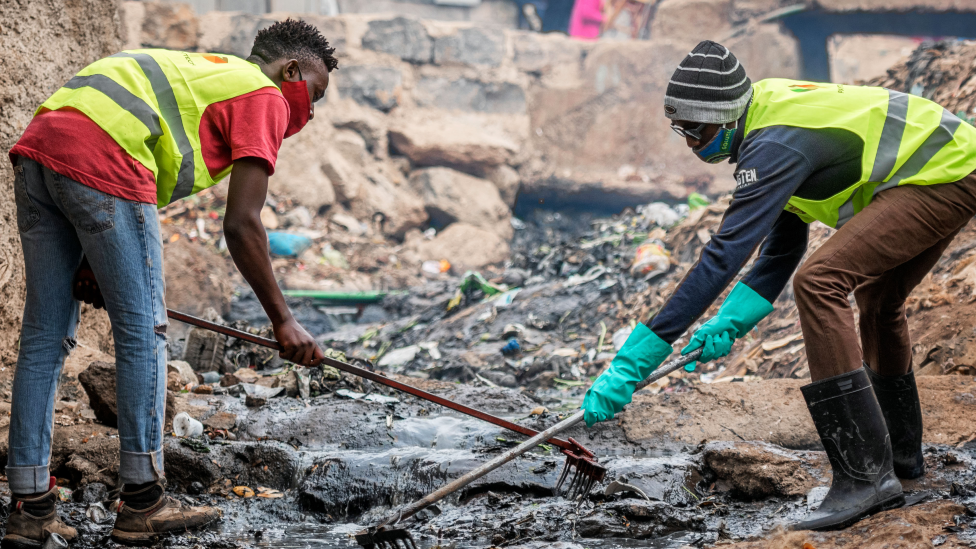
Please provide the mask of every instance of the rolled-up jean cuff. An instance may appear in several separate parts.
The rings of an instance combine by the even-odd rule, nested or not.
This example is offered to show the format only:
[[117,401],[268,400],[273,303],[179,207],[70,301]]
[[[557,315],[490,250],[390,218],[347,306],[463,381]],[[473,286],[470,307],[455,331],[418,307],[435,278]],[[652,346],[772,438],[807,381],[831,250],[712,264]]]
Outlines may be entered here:
[[163,450],[145,453],[121,451],[119,475],[121,484],[143,484],[160,480],[163,476]]
[[17,467],[7,466],[5,471],[11,492],[15,494],[24,494],[26,495],[47,492],[50,486],[50,477],[49,466],[45,465],[41,466]]

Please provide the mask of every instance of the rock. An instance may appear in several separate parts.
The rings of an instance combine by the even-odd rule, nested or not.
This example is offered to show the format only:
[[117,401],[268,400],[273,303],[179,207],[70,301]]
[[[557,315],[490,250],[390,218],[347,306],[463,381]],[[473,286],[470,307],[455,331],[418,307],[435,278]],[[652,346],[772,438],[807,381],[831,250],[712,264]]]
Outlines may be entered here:
[[[801,61],[799,41],[777,23],[768,23],[751,28],[746,32],[724,43],[734,53],[751,78],[755,81],[766,78],[801,78]],[[832,56],[831,67],[839,62]],[[890,64],[886,63],[878,66],[886,67]]]
[[338,150],[329,148],[322,151],[320,169],[330,181],[339,201],[348,202],[358,197],[363,181],[362,171],[357,170],[345,159],[349,157],[344,155]]
[[429,113],[419,113],[396,123],[390,130],[389,137],[392,148],[407,157],[417,166],[449,166],[475,173],[484,173],[497,166],[505,164],[516,154],[519,148],[518,144],[502,132],[451,116]]
[[276,376],[267,376],[259,378],[255,383],[255,385],[270,388],[277,388],[281,387],[281,380],[282,376]]
[[218,11],[212,11],[200,16],[200,28],[204,30],[198,41],[198,51],[213,52],[226,52],[245,59],[249,55],[257,32],[272,25],[276,20],[249,13]]
[[306,207],[300,205],[290,210],[284,215],[282,220],[285,227],[300,228],[307,228],[311,226],[313,219],[312,215]]
[[480,376],[502,387],[514,388],[518,386],[518,382],[514,375],[496,370],[483,370],[479,372]]
[[337,77],[337,86],[342,97],[348,97],[360,104],[386,112],[399,104],[399,99],[403,78],[400,70],[396,68],[371,65],[352,65],[344,68],[342,78]]
[[268,206],[264,206],[260,213],[261,222],[265,229],[274,230],[279,227],[279,222],[277,218],[277,215],[273,209]]
[[190,5],[182,3],[146,2],[139,40],[139,47],[147,47],[195,51],[197,46],[200,30],[199,21]]
[[254,371],[249,368],[241,368],[233,373],[234,378],[236,378],[238,383],[248,383],[252,384],[256,382],[262,377]]
[[421,242],[417,247],[417,253],[424,258],[448,259],[456,271],[463,272],[467,270],[477,270],[486,266],[503,262],[509,257],[509,244],[495,233],[464,223],[458,222],[450,225],[436,235],[434,239]]
[[651,35],[656,38],[667,39],[688,44],[691,48],[700,41],[706,39],[721,40],[731,27],[731,15],[732,11],[731,0],[662,0],[658,6],[651,25]]
[[220,380],[220,387],[229,387],[240,384],[242,382],[236,375],[232,374],[224,374]]
[[353,214],[360,219],[373,219],[379,215],[382,220],[382,233],[401,238],[409,229],[419,227],[425,223],[428,217],[422,199],[406,185],[395,184],[384,173],[371,173],[360,189],[359,198],[350,205]]
[[549,66],[549,58],[548,51],[535,33],[512,33],[513,53],[513,60],[517,68],[522,71],[530,73],[540,73]]
[[438,167],[418,170],[410,177],[410,183],[413,188],[422,198],[432,222],[444,226],[459,221],[496,233],[500,237],[507,240],[512,237],[512,229],[509,221],[511,214],[507,206],[502,200],[496,187],[489,181],[477,178],[449,168]]
[[[114,363],[99,361],[93,361],[88,368],[79,374],[78,378],[89,398],[90,405],[100,423],[112,427],[117,427],[118,421],[118,412],[116,390],[116,367]],[[175,401],[172,393],[167,392],[165,423],[170,422],[175,414]]]
[[192,392],[195,394],[209,395],[214,393],[213,387],[205,384],[201,384],[193,388]]
[[362,44],[364,48],[395,55],[408,62],[420,64],[430,63],[433,58],[433,49],[434,43],[423,24],[416,20],[403,17],[398,17],[390,20],[375,20],[369,22],[367,31],[362,38]]
[[176,373],[179,377],[183,385],[191,383],[197,383],[197,376],[190,364],[184,361],[167,361],[167,371],[170,373]]
[[202,421],[205,426],[211,429],[231,430],[236,426],[237,418],[235,414],[228,412],[219,412]]
[[175,392],[180,392],[186,384],[182,382],[182,380],[179,374],[171,371],[167,373],[167,390]]
[[491,169],[485,174],[485,178],[492,182],[496,187],[503,202],[510,208],[514,207],[521,183],[521,177],[515,169],[507,165],[500,165]]
[[342,129],[336,131],[332,144],[335,149],[343,159],[347,161],[350,165],[359,168],[364,167],[368,159],[368,147],[364,137],[358,132],[352,129]]
[[503,60],[505,53],[505,41],[504,34],[498,30],[474,27],[461,29],[455,34],[437,38],[434,43],[434,62],[439,65],[457,64],[483,66],[499,66]]
[[[86,501],[89,498],[98,496],[98,487],[100,484],[104,490],[104,486],[116,486],[116,481],[113,474],[108,474],[103,467],[78,454],[72,454],[65,464],[67,468],[75,472],[81,478],[80,482],[83,486],[73,494],[78,502],[78,498],[82,498],[81,503],[92,503],[105,500]],[[85,490],[86,486],[93,486],[93,488]],[[107,492],[105,496],[107,499]]]
[[807,494],[814,487],[828,483],[830,467],[823,452],[802,452],[787,450],[777,446],[760,442],[711,442],[705,446],[703,454],[705,465],[711,469],[724,485],[725,490],[732,490],[737,496],[752,499],[771,497],[789,497]]
[[267,398],[259,396],[255,396],[248,393],[245,397],[245,405],[250,408],[256,408],[264,406],[267,404]]
[[527,107],[525,91],[519,85],[507,82],[485,81],[468,78],[451,79],[437,76],[428,76],[420,79],[414,92],[414,98],[419,106],[436,108],[497,114],[525,114]]
[[291,198],[307,207],[314,215],[335,204],[337,197],[332,182],[322,169],[323,150],[330,150],[322,145],[331,141],[335,131],[327,117],[317,117],[311,120],[301,132],[283,142],[276,165],[276,170],[269,180],[269,190],[281,196]]
[[72,496],[75,502],[86,504],[100,503],[108,499],[109,491],[106,485],[100,482],[91,482],[81,486],[73,492]]
[[388,152],[387,126],[386,119],[374,110],[363,106],[351,100],[339,100],[336,108],[330,109],[328,113],[335,128],[353,131],[360,135],[364,141],[370,153],[380,158],[385,158]]

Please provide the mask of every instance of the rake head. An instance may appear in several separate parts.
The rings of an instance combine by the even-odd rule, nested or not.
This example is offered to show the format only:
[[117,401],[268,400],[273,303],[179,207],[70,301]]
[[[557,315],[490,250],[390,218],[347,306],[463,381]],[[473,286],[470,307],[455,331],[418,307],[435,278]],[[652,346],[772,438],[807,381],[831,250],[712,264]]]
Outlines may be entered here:
[[355,536],[357,543],[365,549],[419,549],[409,532],[406,529],[378,527],[379,528],[370,528],[357,533]]
[[595,483],[603,480],[607,472],[606,468],[599,464],[594,454],[570,437],[568,441],[576,447],[573,451],[564,449],[563,452],[567,457],[555,490],[558,496],[563,485],[573,471],[572,479],[568,485],[566,497],[570,499],[589,493]]

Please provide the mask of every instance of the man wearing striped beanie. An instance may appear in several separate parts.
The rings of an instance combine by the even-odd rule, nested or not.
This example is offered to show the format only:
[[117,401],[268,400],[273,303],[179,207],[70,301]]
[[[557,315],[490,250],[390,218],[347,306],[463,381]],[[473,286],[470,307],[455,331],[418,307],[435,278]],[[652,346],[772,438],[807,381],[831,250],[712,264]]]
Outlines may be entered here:
[[[959,231],[976,215],[976,129],[938,105],[923,98],[881,88],[772,79],[752,83],[734,54],[720,44],[704,40],[679,64],[667,87],[664,108],[673,129],[701,160],[713,163],[727,159],[735,165],[736,188],[722,224],[667,303],[647,322],[638,324],[607,370],[588,391],[583,404],[588,425],[611,418],[630,401],[635,385],[668,358],[674,344],[726,289],[761,244],[753,268],[736,283],[714,317],[697,327],[681,354],[701,349],[700,363],[727,355],[736,339],[744,337],[769,313],[791,276],[812,382],[801,389],[833,470],[832,484],[821,506],[794,528],[823,530],[843,528],[871,514],[904,504],[900,480],[923,476],[922,417],[912,366],[912,348],[905,310],[906,297],[936,263]],[[808,224],[816,220],[839,230],[800,266],[807,248]],[[859,336],[848,295],[857,300]]]

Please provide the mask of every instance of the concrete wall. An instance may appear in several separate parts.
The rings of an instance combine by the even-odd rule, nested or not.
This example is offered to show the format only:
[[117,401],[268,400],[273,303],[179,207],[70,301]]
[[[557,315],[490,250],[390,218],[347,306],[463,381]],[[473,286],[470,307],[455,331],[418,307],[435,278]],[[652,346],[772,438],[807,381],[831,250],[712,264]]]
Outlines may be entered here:
[[17,226],[13,189],[13,172],[6,155],[29,122],[36,107],[81,68],[99,58],[117,51],[120,45],[119,19],[115,0],[5,0],[0,3],[0,153],[0,280],[0,361],[9,368],[14,358],[24,300],[24,270]]

